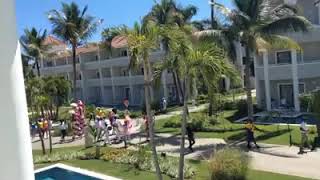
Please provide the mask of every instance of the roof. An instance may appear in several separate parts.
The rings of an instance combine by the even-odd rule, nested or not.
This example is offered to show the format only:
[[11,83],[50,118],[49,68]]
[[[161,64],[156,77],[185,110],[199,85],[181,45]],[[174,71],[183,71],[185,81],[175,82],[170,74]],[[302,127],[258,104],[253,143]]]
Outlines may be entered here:
[[96,51],[100,48],[99,47],[97,43],[91,43],[87,44],[85,46],[79,47],[77,49],[77,54],[87,53],[90,52]]
[[44,44],[46,45],[50,45],[63,46],[67,46],[64,42],[51,35],[50,35],[45,39]]
[[122,48],[127,47],[128,41],[127,43],[127,38],[125,36],[117,35],[119,36],[114,37],[111,43],[111,46],[114,48]]

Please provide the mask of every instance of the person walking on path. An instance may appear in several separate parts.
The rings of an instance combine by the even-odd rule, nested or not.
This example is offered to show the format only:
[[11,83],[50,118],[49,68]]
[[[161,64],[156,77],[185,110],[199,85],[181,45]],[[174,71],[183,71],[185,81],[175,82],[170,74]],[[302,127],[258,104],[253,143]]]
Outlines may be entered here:
[[143,112],[143,119],[145,127],[146,139],[147,142],[149,142],[149,123],[148,118],[145,112]]
[[192,147],[195,143],[195,141],[194,134],[190,125],[187,125],[186,129],[187,133],[187,135],[189,143],[189,147],[188,147],[191,152],[193,152],[194,151]]
[[245,127],[247,134],[247,148],[249,149],[253,148],[251,146],[252,141],[255,144],[256,148],[260,148],[257,144],[254,136],[254,132],[256,128],[252,120],[250,119],[249,118],[245,126]]
[[64,121],[66,120],[60,120],[60,126],[59,126],[61,134],[61,138],[60,143],[63,143],[65,140],[65,138],[67,134],[67,130],[68,126],[66,122]]
[[302,121],[300,125],[301,139],[300,150],[299,154],[303,154],[304,152],[304,147],[309,147],[308,138],[308,134],[309,130],[307,126],[307,124],[303,118]]

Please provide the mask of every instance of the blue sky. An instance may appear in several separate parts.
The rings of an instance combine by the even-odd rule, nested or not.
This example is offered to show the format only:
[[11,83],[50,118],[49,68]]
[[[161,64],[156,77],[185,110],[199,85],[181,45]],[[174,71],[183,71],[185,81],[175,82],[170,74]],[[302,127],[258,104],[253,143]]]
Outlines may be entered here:
[[[91,40],[92,41],[100,40],[100,32],[103,28],[113,26],[124,24],[130,26],[132,26],[135,21],[139,21],[151,8],[154,3],[154,0],[74,0],[82,9],[85,5],[89,5],[88,14],[93,16],[104,19],[104,23],[100,27],[98,31]],[[38,29],[48,29],[50,33],[51,26],[47,19],[47,12],[52,9],[60,9],[62,0],[16,0],[17,21],[18,27],[18,32],[20,36],[25,28],[35,27]],[[210,7],[208,3],[209,0],[177,0],[178,3],[184,6],[191,4],[198,7],[198,15],[193,19],[202,19],[209,18],[210,14]],[[231,0],[218,0],[216,1],[224,4],[229,7],[231,6]],[[65,0],[62,2],[71,2],[71,0]]]

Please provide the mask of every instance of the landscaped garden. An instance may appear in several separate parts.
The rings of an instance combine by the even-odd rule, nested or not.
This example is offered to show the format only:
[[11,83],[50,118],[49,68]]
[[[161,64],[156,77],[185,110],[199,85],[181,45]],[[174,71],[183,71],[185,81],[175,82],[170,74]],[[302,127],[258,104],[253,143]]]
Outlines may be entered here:
[[[100,159],[95,159],[95,148],[84,149],[81,147],[74,147],[70,148],[65,148],[55,149],[53,154],[43,158],[40,151],[34,150],[33,152],[35,165],[35,169],[45,167],[55,163],[62,163],[73,166],[116,177],[129,180],[138,180],[142,179],[151,180],[156,178],[155,174],[149,170],[142,170],[145,168],[137,166],[138,165],[134,163],[131,164],[127,162],[132,156],[123,157],[127,152],[123,148],[122,150],[109,148],[101,148],[101,155]],[[186,164],[190,167],[193,175],[186,179],[196,179],[194,180],[210,179],[211,176],[210,171],[210,165],[209,161],[191,160],[186,160]],[[256,180],[258,176],[260,180],[308,180],[307,178],[295,177],[296,176],[283,175],[267,172],[248,169],[246,176],[247,180]],[[164,179],[172,179],[172,176],[177,176],[176,165],[171,163],[173,161],[166,161],[165,164],[173,170],[171,174],[164,174]],[[147,158],[139,156],[142,157],[134,162],[139,162],[139,165],[144,164]],[[226,170],[234,170],[234,167],[226,167]],[[165,158],[176,159],[175,157],[167,157]],[[120,156],[117,152],[121,152]],[[117,159],[118,155],[120,159]]]

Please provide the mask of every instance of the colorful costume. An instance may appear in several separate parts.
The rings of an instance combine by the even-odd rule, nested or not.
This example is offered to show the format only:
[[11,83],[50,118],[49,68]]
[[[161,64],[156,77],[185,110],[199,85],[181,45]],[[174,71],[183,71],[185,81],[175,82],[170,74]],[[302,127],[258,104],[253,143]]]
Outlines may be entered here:
[[73,126],[73,137],[75,138],[76,136],[81,137],[84,133],[85,122],[85,118],[84,111],[85,107],[82,101],[80,100],[76,103],[78,104],[73,103],[74,111],[72,114]]

